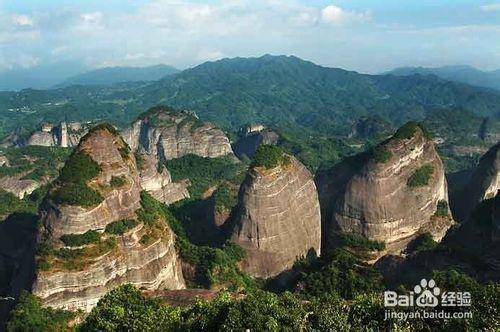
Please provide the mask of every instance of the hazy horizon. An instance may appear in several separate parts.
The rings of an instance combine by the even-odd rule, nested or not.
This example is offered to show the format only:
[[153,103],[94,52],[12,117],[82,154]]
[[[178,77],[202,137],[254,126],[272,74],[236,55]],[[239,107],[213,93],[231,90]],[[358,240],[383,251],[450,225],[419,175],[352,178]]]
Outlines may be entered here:
[[145,66],[163,63],[183,70],[206,61],[237,57],[253,57],[265,54],[294,55],[326,67],[336,67],[366,73],[379,73],[398,67],[414,66],[435,67],[446,65],[469,65],[485,71],[500,69],[500,44],[496,41],[500,30],[500,2],[490,1],[441,0],[407,1],[403,7],[399,1],[347,0],[331,1],[237,0],[182,1],[160,0],[120,1],[116,0],[75,2],[66,0],[16,1],[0,0],[0,72],[48,66],[75,66],[85,70],[111,66]]

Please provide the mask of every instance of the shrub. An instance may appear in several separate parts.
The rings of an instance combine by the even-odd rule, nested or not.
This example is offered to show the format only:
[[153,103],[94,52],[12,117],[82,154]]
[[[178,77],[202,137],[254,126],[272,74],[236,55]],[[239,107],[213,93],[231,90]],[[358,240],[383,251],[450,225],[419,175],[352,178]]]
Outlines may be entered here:
[[115,221],[107,225],[105,229],[105,232],[111,234],[117,235],[121,235],[123,234],[130,229],[134,228],[139,223],[135,220],[131,219],[123,219],[125,220],[121,220]]
[[409,187],[419,187],[428,185],[431,178],[434,172],[434,167],[430,165],[424,165],[418,169],[412,174],[407,183]]
[[184,179],[189,179],[191,183],[188,189],[192,198],[198,198],[202,197],[204,192],[211,187],[218,185],[221,181],[234,178],[240,174],[245,174],[244,170],[245,166],[243,164],[234,162],[231,157],[205,158],[195,155],[190,154],[179,158],[166,161],[165,165],[172,177],[172,182],[177,182]]
[[385,249],[385,244],[377,241],[370,240],[360,235],[352,233],[342,233],[338,234],[340,245],[354,248],[363,250],[374,251],[381,251]]
[[110,186],[113,188],[118,188],[124,186],[127,182],[125,177],[124,176],[120,176],[118,177],[112,176],[111,180],[110,181]]
[[20,300],[11,314],[11,318],[7,325],[7,331],[60,331],[66,331],[69,320],[73,318],[75,314],[71,312],[42,306],[40,300],[25,290],[22,290],[19,299]]
[[437,243],[429,232],[427,232],[422,234],[412,241],[408,246],[408,251],[412,253],[429,250],[436,248],[437,244]]
[[90,188],[84,184],[66,184],[51,193],[51,197],[54,202],[59,204],[76,205],[84,207],[91,207],[97,205],[102,202],[103,198],[98,192]]
[[449,216],[449,212],[448,205],[447,201],[443,200],[439,200],[437,206],[436,213],[435,211],[435,216],[440,217],[445,217]]
[[235,192],[229,187],[227,183],[222,183],[224,184],[220,185],[214,194],[215,204],[216,208],[218,211],[226,209],[229,209],[233,207],[237,204],[237,196]]
[[82,151],[75,151],[69,158],[61,171],[58,179],[55,184],[57,189],[51,192],[51,197],[56,203],[61,204],[76,205],[86,207],[94,206],[102,202],[103,198],[97,191],[88,187],[87,182],[98,175],[101,170],[100,166],[88,155]]
[[265,167],[266,169],[270,169],[287,163],[288,159],[281,148],[275,145],[260,145],[256,151],[252,165],[252,167]]
[[100,235],[97,231],[91,230],[88,231],[82,234],[66,234],[61,236],[60,238],[63,243],[67,246],[75,247],[98,242],[100,239]]
[[383,145],[379,145],[375,147],[374,147],[372,151],[372,153],[374,160],[378,163],[384,163],[388,161],[389,161],[392,156],[392,153]]
[[75,151],[68,159],[61,171],[57,182],[66,183],[79,183],[84,184],[91,179],[99,175],[101,168],[89,155],[82,151]]
[[419,127],[419,123],[412,121],[409,122],[405,123],[404,125],[399,128],[393,136],[393,138],[398,139],[411,139]]
[[128,159],[130,157],[130,153],[131,151],[129,146],[124,141],[124,146],[120,148],[119,147],[119,152],[122,158],[124,159]]

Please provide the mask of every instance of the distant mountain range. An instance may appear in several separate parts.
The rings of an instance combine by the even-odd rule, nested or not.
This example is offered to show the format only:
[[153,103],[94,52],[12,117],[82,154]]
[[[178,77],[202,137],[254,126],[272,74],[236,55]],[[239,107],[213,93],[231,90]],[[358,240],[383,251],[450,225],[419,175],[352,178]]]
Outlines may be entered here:
[[462,65],[456,66],[448,66],[432,68],[418,67],[405,67],[397,68],[385,74],[389,74],[401,76],[405,76],[417,74],[424,75],[435,75],[443,79],[455,81],[483,87],[491,88],[500,90],[500,70],[490,71],[482,71],[470,66]]
[[5,134],[22,124],[25,129],[34,129],[41,121],[106,119],[120,125],[126,124],[151,106],[161,104],[190,109],[197,112],[201,119],[211,121],[229,130],[235,130],[250,122],[259,122],[280,128],[290,128],[296,132],[333,135],[348,135],[353,123],[362,117],[377,115],[396,126],[408,120],[422,120],[430,114],[446,109],[461,107],[479,117],[500,118],[500,92],[446,80],[433,76],[421,76],[367,75],[336,68],[328,68],[291,56],[276,56],[267,55],[257,58],[237,58],[208,62],[152,82],[141,82],[104,86],[77,86],[41,91],[29,90],[0,93],[0,134]]
[[109,85],[126,82],[149,81],[155,81],[167,76],[180,72],[181,71],[171,66],[161,64],[147,67],[107,67],[94,70],[70,77],[63,82],[57,85],[58,88],[74,85]]
[[166,76],[179,72],[179,70],[171,66],[161,64],[152,66],[142,67],[106,67],[89,71],[80,63],[58,63],[54,64],[33,67],[28,69],[16,69],[0,72],[0,91],[16,91],[28,88],[39,89],[59,88],[74,85],[109,85],[126,82],[149,81],[153,81],[158,80]]

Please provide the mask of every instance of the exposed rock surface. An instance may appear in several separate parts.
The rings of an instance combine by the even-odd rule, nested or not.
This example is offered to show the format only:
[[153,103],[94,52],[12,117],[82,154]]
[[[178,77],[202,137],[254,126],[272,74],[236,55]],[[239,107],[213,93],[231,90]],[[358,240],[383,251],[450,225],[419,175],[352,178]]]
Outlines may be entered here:
[[311,254],[320,255],[321,223],[320,208],[316,188],[311,173],[298,161],[293,157],[289,157],[290,163],[268,169],[261,167],[255,167],[251,169],[240,189],[238,213],[232,239],[247,250],[247,257],[243,263],[242,268],[254,277],[267,277],[274,276],[291,268],[297,259]]
[[79,140],[86,134],[89,128],[89,124],[82,124],[74,122],[72,123],[66,124],[66,122],[61,122],[59,125],[55,126],[48,124],[42,124],[40,130],[33,132],[26,142],[27,145],[52,146],[67,147],[72,147],[78,145]]
[[0,188],[5,191],[9,192],[21,199],[30,194],[42,185],[38,181],[27,179],[21,179],[27,173],[22,173],[11,176],[5,176],[0,178]]
[[189,197],[187,189],[188,183],[173,183],[167,169],[162,165],[163,161],[181,157],[190,154],[213,158],[231,154],[232,152],[228,137],[220,130],[208,123],[204,123],[199,120],[191,112],[176,112],[167,108],[159,107],[151,110],[142,116],[129,127],[123,131],[122,135],[131,148],[141,160],[140,171],[141,186],[159,200],[168,204]]
[[202,122],[188,112],[175,112],[165,108],[154,108],[141,117],[122,133],[125,140],[135,152],[142,146],[146,152],[156,155],[159,159],[163,158],[167,160],[181,157],[188,154],[193,154],[209,158],[224,156],[232,153],[231,147],[228,139],[224,132],[210,124]]
[[190,197],[188,190],[187,191],[188,184],[184,182],[176,183],[172,182],[170,172],[162,165],[160,165],[154,154],[141,153],[137,155],[141,161],[139,166],[140,176],[140,181],[142,188],[152,195],[156,199],[167,204],[169,204]]
[[[124,283],[131,283],[142,288],[152,290],[160,288],[179,289],[185,287],[175,247],[175,236],[164,221],[160,221],[152,233],[149,224],[142,223],[136,216],[136,211],[141,207],[140,200],[141,185],[134,155],[127,150],[126,144],[121,137],[108,127],[99,127],[84,137],[76,149],[77,153],[85,153],[100,166],[99,175],[87,181],[87,186],[96,190],[102,195],[102,201],[95,206],[87,207],[55,203],[49,194],[40,213],[44,227],[39,237],[40,241],[53,247],[57,250],[64,245],[60,239],[62,235],[81,234],[90,231],[101,231],[101,241],[108,241],[108,250],[98,251],[100,244],[91,243],[75,250],[83,250],[86,255],[77,261],[78,265],[67,266],[61,256],[43,258],[51,264],[48,268],[37,270],[36,280],[33,286],[33,293],[41,298],[43,304],[60,308],[90,310],[105,293],[117,285]],[[136,219],[138,224],[122,235],[114,235],[103,232],[108,224],[125,219]],[[109,185],[113,177],[120,177],[124,182],[117,187]]]
[[279,135],[275,132],[268,129],[264,130],[264,128],[262,131],[252,132],[239,139],[233,146],[234,152],[239,159],[245,156],[249,158],[253,158],[257,149],[261,144],[274,145],[278,143],[279,139]]
[[[453,222],[450,218],[440,218],[433,216],[436,212],[439,201],[448,202],[447,186],[442,162],[435,150],[433,142],[426,138],[420,127],[416,126],[413,135],[408,138],[392,138],[383,143],[380,147],[381,151],[387,152],[385,160],[377,162],[374,157],[370,156],[360,159],[358,169],[352,173],[344,185],[340,194],[332,195],[336,200],[333,204],[332,226],[330,230],[357,233],[370,239],[386,243],[389,252],[396,252],[404,248],[406,244],[418,234],[424,232],[430,232],[436,240],[440,240]],[[409,186],[409,179],[418,170],[429,166],[433,169],[426,185]]]
[[456,213],[458,219],[465,222],[469,216],[471,211],[482,201],[495,197],[500,189],[500,143],[497,143],[484,154],[459,198],[454,212]]

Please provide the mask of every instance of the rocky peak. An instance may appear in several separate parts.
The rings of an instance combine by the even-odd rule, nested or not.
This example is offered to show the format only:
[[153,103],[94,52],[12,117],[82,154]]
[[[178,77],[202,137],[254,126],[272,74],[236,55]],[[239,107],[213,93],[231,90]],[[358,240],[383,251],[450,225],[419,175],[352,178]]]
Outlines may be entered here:
[[[90,310],[107,291],[121,283],[131,283],[146,289],[153,290],[163,287],[173,289],[184,288],[184,283],[175,247],[175,237],[165,221],[153,211],[148,211],[148,204],[142,203],[149,198],[141,186],[135,158],[129,147],[114,128],[108,125],[100,125],[92,130],[85,136],[67,161],[53,187],[48,194],[40,212],[43,226],[39,239],[38,265],[33,293],[41,298],[44,304],[60,308]],[[155,216],[146,218],[145,215]]]
[[334,203],[332,230],[357,233],[373,240],[384,242],[392,253],[403,249],[408,242],[420,233],[429,232],[439,241],[452,223],[448,206],[447,186],[442,162],[435,149],[432,141],[417,123],[408,123],[399,129],[391,138],[374,148],[371,153],[358,160],[360,164],[347,180],[344,188]]
[[[236,223],[232,239],[247,250],[247,257],[243,264],[243,269],[255,277],[267,277],[274,276],[291,268],[297,259],[309,255],[319,255],[320,251],[321,231],[321,218],[317,191],[311,173],[295,158],[282,153],[273,155],[279,147],[262,145],[257,152],[255,161],[240,189]],[[264,156],[260,151],[269,150]]]
[[468,218],[471,212],[478,204],[487,199],[495,197],[498,193],[500,189],[500,143],[498,143],[490,148],[481,158],[458,200],[458,202],[455,213],[456,213],[459,220],[464,221]]
[[181,157],[188,154],[195,154],[204,157],[218,157],[233,153],[232,152],[229,140],[222,130],[218,129],[209,123],[202,122],[189,112],[178,112],[166,107],[155,107],[142,115],[128,128],[123,133],[123,137],[134,151],[138,150],[141,146],[145,151],[156,155],[167,160]]
[[123,136],[133,151],[141,161],[140,174],[141,185],[157,199],[165,203],[169,204],[189,196],[186,183],[172,183],[169,171],[163,165],[164,161],[184,156],[190,154],[213,158],[223,156],[232,153],[229,140],[223,132],[212,125],[199,120],[196,115],[188,111],[179,112],[166,107],[155,107],[143,114],[128,128],[123,131]]

